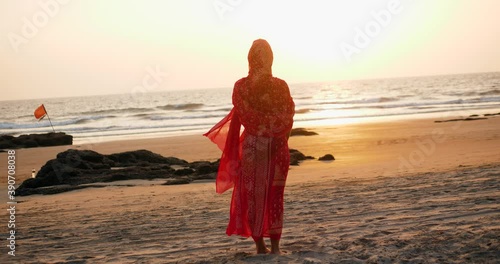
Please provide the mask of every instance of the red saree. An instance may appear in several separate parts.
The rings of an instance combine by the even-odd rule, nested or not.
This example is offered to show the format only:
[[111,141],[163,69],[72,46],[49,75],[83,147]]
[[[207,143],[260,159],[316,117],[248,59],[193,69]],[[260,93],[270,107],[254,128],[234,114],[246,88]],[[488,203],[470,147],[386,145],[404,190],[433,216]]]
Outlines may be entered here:
[[[217,144],[223,152],[220,162],[216,182],[216,193],[222,193],[229,189],[234,187],[230,210],[230,219],[226,232],[227,236],[235,234],[245,237],[252,236],[255,240],[263,237],[280,238],[283,224],[283,194],[289,166],[288,134],[292,127],[294,112],[294,102],[290,95],[288,85],[283,80],[273,77],[271,68],[273,60],[272,50],[267,41],[261,39],[254,41],[248,55],[249,67],[249,76],[236,82],[233,92],[233,108],[229,114],[204,135]],[[241,124],[246,129],[240,134]]]
[[[293,125],[294,105],[287,84],[282,80],[266,75],[255,78],[250,74],[248,78],[243,78],[236,83],[233,92],[233,108],[229,114],[204,135],[216,143],[223,152],[220,163],[216,181],[216,193],[222,193],[234,186],[230,211],[230,220],[226,231],[228,235],[236,234],[241,236],[258,238],[263,237],[280,238],[283,222],[283,195],[289,164],[288,134]],[[240,136],[240,128],[242,124],[246,128]]]

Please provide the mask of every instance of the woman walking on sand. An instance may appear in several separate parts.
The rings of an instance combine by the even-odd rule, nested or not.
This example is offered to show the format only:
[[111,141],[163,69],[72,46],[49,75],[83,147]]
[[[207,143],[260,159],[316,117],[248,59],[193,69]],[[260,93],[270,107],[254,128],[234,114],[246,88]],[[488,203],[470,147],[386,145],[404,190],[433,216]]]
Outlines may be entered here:
[[[283,222],[283,199],[284,189],[289,167],[289,161],[288,136],[293,124],[294,108],[294,102],[290,95],[288,86],[285,81],[272,76],[273,53],[270,46],[266,40],[260,39],[254,41],[248,55],[249,69],[248,76],[239,80],[235,84],[232,97],[233,107],[229,114],[204,135],[216,143],[223,152],[220,163],[216,181],[216,193],[222,193],[229,189],[234,187],[230,210],[230,218],[226,233],[228,235],[252,236],[259,254],[269,253],[280,254],[279,242],[281,237]],[[264,237],[269,237],[271,241],[271,251],[265,244]],[[240,136],[240,128],[243,124],[244,131]]]

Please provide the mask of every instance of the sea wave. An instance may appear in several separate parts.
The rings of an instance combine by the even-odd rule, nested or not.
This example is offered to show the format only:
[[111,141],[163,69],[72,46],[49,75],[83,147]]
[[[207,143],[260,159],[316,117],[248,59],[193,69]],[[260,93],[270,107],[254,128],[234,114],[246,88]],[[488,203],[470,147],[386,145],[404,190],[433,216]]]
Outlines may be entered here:
[[200,103],[188,103],[184,104],[169,104],[162,106],[160,106],[156,107],[156,108],[164,110],[187,110],[198,109],[204,106],[204,104]]
[[496,96],[498,97],[486,97],[476,98],[481,102],[500,102],[500,96]]
[[232,107],[220,107],[212,108],[208,107],[204,107],[200,109],[193,109],[185,110],[185,112],[223,112],[227,113],[232,110]]
[[293,99],[298,100],[302,100],[311,99],[314,97],[310,96],[293,96]]
[[221,118],[225,116],[225,114],[208,114],[206,115],[186,116],[177,116],[153,115],[146,117],[143,118],[145,119],[158,121],[163,120],[178,120],[195,119],[199,119],[214,118],[218,117]]
[[500,95],[500,89],[493,89],[488,91],[477,93],[482,96],[489,95]]
[[139,135],[143,136],[148,135],[168,135],[166,134],[175,135],[179,135],[179,132],[189,133],[193,133],[197,132],[200,134],[207,129],[207,125],[202,127],[186,127],[174,129],[165,128],[163,129],[159,129],[145,133],[143,129],[138,129],[122,131],[111,131],[110,133],[95,135],[91,133],[79,135],[78,138],[79,142],[88,143],[93,143],[95,137],[102,137],[95,141],[102,142],[103,138],[112,137],[122,137]]
[[29,115],[25,115],[17,116],[18,119],[24,118],[28,118],[31,117],[35,118],[34,115],[35,114],[27,114]]
[[[86,124],[92,121],[103,119],[111,118],[115,118],[117,116],[109,115],[101,115],[97,116],[92,116],[77,118],[72,118],[67,120],[59,121],[52,121],[52,125],[61,127],[73,125],[77,125]],[[39,121],[35,121],[28,123],[22,123],[4,122],[0,122],[0,129],[23,129],[40,128],[45,127],[49,124],[44,123],[46,119]]]
[[94,110],[82,112],[75,112],[69,113],[72,115],[96,115],[113,114],[134,113],[140,112],[144,112],[154,110],[153,108],[146,108],[134,107],[131,107],[127,108],[118,108],[114,109]]
[[173,124],[151,125],[123,126],[115,125],[103,127],[74,127],[66,129],[65,132],[68,132],[72,134],[76,134],[85,133],[83,134],[92,133],[96,133],[106,135],[111,132],[117,131],[121,131],[124,133],[127,131],[139,130],[140,131],[148,131],[162,129],[173,129],[196,128],[207,128],[212,126],[215,124],[212,122],[201,122],[203,123],[187,124]]
[[[351,103],[344,106],[337,106],[342,103],[330,104],[331,105],[336,105],[335,109],[381,109],[404,108],[416,109],[423,108],[440,107],[447,106],[466,105],[470,105],[486,103],[493,103],[500,102],[500,97],[478,97],[476,98],[463,99],[445,100],[439,100],[431,101],[427,100],[423,101],[404,101],[400,103],[384,104],[365,104],[367,105]],[[311,108],[311,110],[322,110],[315,108]],[[322,104],[323,105],[329,105],[327,104]]]
[[444,94],[451,96],[463,97],[463,96],[467,97],[476,96],[489,96],[500,95],[500,89],[493,87],[491,87],[495,89],[490,89],[485,91],[481,91],[473,90],[474,89],[467,91],[454,91],[446,93]]
[[141,113],[132,115],[134,117],[147,117],[151,115],[152,114],[146,113]]
[[[444,108],[431,110],[421,111],[408,111],[388,112],[384,112],[365,114],[343,115],[344,116],[332,115],[333,116],[324,115],[320,117],[316,116],[298,117],[297,116],[294,118],[294,122],[316,121],[333,120],[343,119],[362,118],[375,118],[395,116],[408,116],[424,114],[436,114],[443,113],[443,115],[449,115],[445,113],[453,112],[462,113],[461,111],[480,110],[485,110],[489,108],[472,105],[463,108],[443,109]],[[499,109],[500,105],[489,107],[492,109]]]
[[64,129],[64,132],[69,133],[84,133],[101,132],[117,130],[122,130],[126,127],[114,125],[109,125],[111,126],[104,126],[100,127],[96,126],[86,126],[72,127]]
[[332,104],[336,105],[337,104],[367,104],[382,103],[398,101],[400,100],[399,98],[391,97],[378,97],[376,98],[370,98],[358,100],[336,101],[319,102],[321,103],[319,104],[325,105]]
[[213,111],[217,111],[228,112],[232,110],[232,107],[226,107],[222,108],[218,108],[213,110]]
[[302,114],[310,112],[312,109],[310,108],[304,108],[300,109],[296,109],[295,112],[297,114]]

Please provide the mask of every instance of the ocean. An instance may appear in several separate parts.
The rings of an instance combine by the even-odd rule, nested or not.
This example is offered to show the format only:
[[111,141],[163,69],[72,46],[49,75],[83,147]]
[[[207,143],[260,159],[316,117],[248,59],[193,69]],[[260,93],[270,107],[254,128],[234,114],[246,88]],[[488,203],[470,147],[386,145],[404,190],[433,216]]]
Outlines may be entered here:
[[[51,132],[52,129],[47,118],[37,121],[32,113],[40,104],[44,104],[56,131],[74,135],[74,144],[91,143],[121,139],[144,138],[204,133],[228,113],[232,107],[231,100],[232,88],[226,88],[180,91],[164,91],[160,92],[79,97],[42,99],[11,101],[0,101],[0,134],[14,135]],[[463,116],[500,112],[500,72],[384,79],[324,82],[318,83],[289,84],[296,106],[296,111],[294,127],[311,127],[341,124],[371,122],[427,117],[441,119],[453,116]]]

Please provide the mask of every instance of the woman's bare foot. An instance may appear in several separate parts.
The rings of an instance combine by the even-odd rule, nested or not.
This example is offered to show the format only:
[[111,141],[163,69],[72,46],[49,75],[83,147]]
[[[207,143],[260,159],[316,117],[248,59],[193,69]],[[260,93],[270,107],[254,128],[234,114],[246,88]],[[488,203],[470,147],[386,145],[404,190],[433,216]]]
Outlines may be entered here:
[[266,245],[263,238],[261,238],[255,241],[257,252],[257,254],[266,254],[270,252],[271,251]]
[[267,254],[271,252],[271,250],[269,248],[265,247],[263,248],[258,248],[257,250],[257,254]]
[[281,255],[282,253],[279,246],[279,240],[275,240],[271,239],[271,243],[272,247],[270,253],[272,254]]

